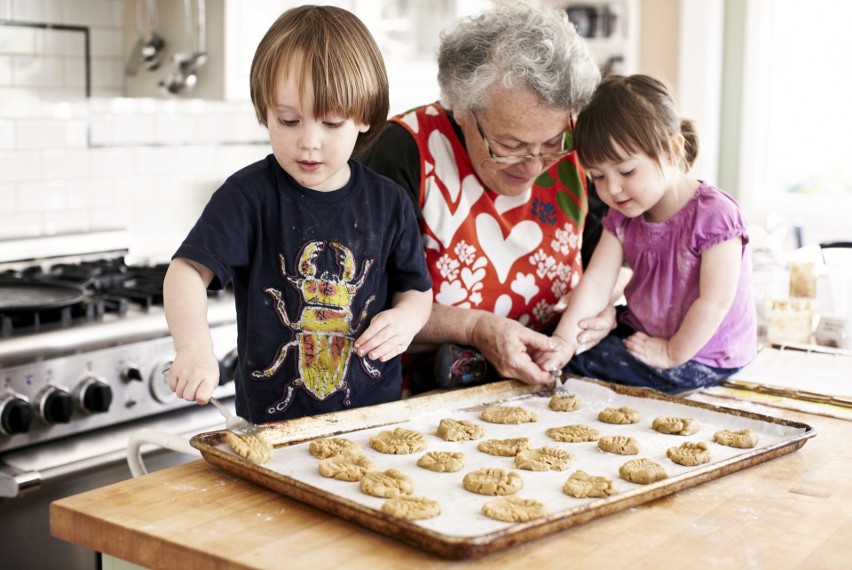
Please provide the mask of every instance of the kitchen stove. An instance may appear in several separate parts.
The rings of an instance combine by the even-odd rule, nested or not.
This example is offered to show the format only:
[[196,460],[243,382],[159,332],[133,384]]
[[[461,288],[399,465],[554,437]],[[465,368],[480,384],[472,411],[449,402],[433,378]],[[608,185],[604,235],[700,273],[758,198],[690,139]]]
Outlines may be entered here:
[[[8,529],[0,537],[0,551],[15,552],[19,562],[44,567],[95,568],[94,555],[50,538],[47,521],[49,500],[130,477],[126,466],[117,465],[124,459],[129,437],[142,428],[158,429],[183,437],[223,426],[217,410],[179,399],[170,391],[164,370],[175,354],[162,307],[162,282],[167,265],[128,264],[127,233],[119,231],[0,242],[0,517]],[[214,349],[220,361],[221,377],[215,395],[230,406],[234,394],[233,373],[236,363],[236,318],[232,293],[228,291],[208,296],[208,313]],[[190,459],[185,455],[164,461],[165,465]]]

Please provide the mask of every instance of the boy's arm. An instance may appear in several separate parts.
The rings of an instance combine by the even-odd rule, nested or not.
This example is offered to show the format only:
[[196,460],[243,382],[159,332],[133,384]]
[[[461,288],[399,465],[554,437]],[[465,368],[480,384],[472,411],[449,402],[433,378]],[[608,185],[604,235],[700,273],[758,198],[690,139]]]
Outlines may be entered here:
[[169,371],[169,385],[178,397],[201,404],[207,403],[219,381],[219,366],[215,356],[207,318],[207,297],[206,288],[215,276],[210,269],[198,263],[185,258],[175,258],[169,265],[163,284],[165,316],[176,348],[176,355]]
[[623,245],[611,232],[605,230],[593,254],[588,267],[577,285],[571,292],[567,307],[562,315],[553,335],[558,344],[554,352],[541,354],[538,360],[544,370],[562,369],[578,347],[578,336],[581,331],[579,323],[582,319],[597,315],[608,306],[621,269],[623,258]]
[[660,368],[669,368],[683,364],[693,358],[715,333],[730,309],[738,288],[742,257],[742,238],[736,237],[705,250],[701,255],[701,265],[699,281],[699,296],[691,305],[676,333],[669,340],[650,337],[639,332],[625,341],[625,345],[634,356],[651,365]]
[[415,335],[428,321],[432,306],[433,297],[431,289],[426,291],[410,290],[393,294],[391,308],[376,314],[365,331],[355,341],[354,346],[359,356],[367,355],[371,359],[384,362],[403,353],[410,345]]

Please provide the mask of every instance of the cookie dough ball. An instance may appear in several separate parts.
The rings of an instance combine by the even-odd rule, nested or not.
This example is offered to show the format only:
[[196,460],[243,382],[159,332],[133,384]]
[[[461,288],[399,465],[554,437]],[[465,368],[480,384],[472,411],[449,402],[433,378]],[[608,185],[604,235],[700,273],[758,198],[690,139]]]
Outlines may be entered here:
[[601,476],[593,476],[581,470],[577,470],[568,478],[563,487],[563,492],[568,495],[577,498],[601,498],[613,495],[618,493],[612,481],[608,478]]
[[717,431],[713,437],[714,441],[721,445],[738,448],[754,448],[757,444],[759,440],[759,436],[751,430],[746,428],[738,431],[724,430]]
[[424,497],[416,497],[403,495],[396,498],[389,499],[382,505],[381,510],[388,514],[408,520],[421,520],[435,517],[441,514],[441,508],[439,503],[432,499]]
[[370,446],[378,452],[388,454],[409,454],[424,451],[427,446],[425,435],[416,431],[398,427],[391,431],[382,431],[378,434],[370,438]]
[[491,455],[508,457],[517,455],[520,452],[529,448],[530,442],[529,438],[525,437],[520,438],[498,439],[491,439],[480,442],[476,448],[480,451]]
[[498,468],[483,468],[466,474],[463,480],[463,485],[465,489],[471,492],[483,495],[510,495],[518,492],[523,486],[523,481],[521,477],[518,473]]
[[348,439],[334,437],[332,438],[321,438],[311,441],[309,448],[310,453],[315,457],[319,459],[324,459],[336,455],[345,451],[350,453],[361,451],[360,447],[354,442]]
[[521,407],[501,406],[490,406],[481,412],[480,417],[483,420],[491,423],[504,424],[518,424],[532,422],[536,422],[538,417],[536,412]]
[[692,443],[694,442],[685,442],[677,447],[672,447],[667,450],[667,457],[677,464],[684,466],[694,466],[710,462],[711,456],[706,443],[702,442]]
[[597,441],[600,437],[600,433],[595,429],[589,426],[580,424],[570,425],[550,428],[546,430],[546,435],[555,441],[571,443]]
[[478,439],[484,436],[485,430],[483,426],[476,424],[467,420],[441,419],[437,430],[436,435],[447,441],[451,441],[455,442],[462,441],[468,441]]
[[436,451],[431,451],[426,453],[418,459],[417,464],[420,467],[435,472],[456,472],[462,469],[464,465],[464,454],[458,452]]
[[566,394],[554,394],[551,398],[548,405],[551,410],[558,411],[574,411],[580,408],[581,401],[578,396]]
[[700,425],[698,421],[691,418],[657,417],[652,421],[652,428],[657,431],[664,434],[687,436],[692,435],[700,430]]
[[567,469],[574,461],[574,456],[570,453],[559,448],[545,446],[540,448],[523,450],[515,456],[514,464],[514,468],[535,471],[549,471],[547,470],[561,471]]
[[637,455],[640,451],[640,447],[639,443],[635,438],[628,436],[609,436],[598,439],[598,448],[606,452],[622,455]]
[[351,482],[359,481],[367,472],[373,469],[372,461],[368,457],[357,454],[352,454],[343,453],[323,459],[319,463],[319,471],[325,477]]
[[649,484],[667,478],[668,474],[663,466],[653,460],[645,458],[641,458],[631,460],[622,465],[619,470],[619,475],[626,481],[639,484]]
[[638,423],[641,418],[639,411],[624,405],[623,407],[617,408],[608,407],[598,413],[598,420],[606,423],[615,424],[631,424]]
[[360,480],[360,490],[366,494],[377,497],[390,498],[394,498],[403,495],[410,495],[413,491],[414,486],[411,478],[400,471],[395,469],[390,469],[383,471],[370,471],[363,475]]
[[484,504],[482,508],[482,513],[488,517],[497,520],[507,522],[524,522],[547,515],[548,510],[545,505],[537,500],[520,498],[515,496],[509,497],[500,497],[492,500]]

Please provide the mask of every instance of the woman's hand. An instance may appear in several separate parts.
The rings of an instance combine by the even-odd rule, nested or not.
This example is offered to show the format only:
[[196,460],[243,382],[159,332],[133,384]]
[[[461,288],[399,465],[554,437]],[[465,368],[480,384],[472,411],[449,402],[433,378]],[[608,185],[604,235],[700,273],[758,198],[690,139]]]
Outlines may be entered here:
[[544,370],[533,361],[533,355],[541,352],[552,351],[555,347],[554,342],[546,335],[533,331],[513,320],[489,314],[479,319],[473,331],[473,344],[502,377],[516,379],[528,384],[553,384],[554,378],[550,371]]

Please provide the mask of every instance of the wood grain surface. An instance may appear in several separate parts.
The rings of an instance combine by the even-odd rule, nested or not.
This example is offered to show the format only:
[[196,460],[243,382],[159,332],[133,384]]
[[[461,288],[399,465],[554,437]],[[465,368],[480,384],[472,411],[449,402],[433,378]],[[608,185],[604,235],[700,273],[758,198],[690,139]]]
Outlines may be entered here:
[[[283,568],[449,568],[670,568],[683,567],[802,569],[849,569],[852,557],[852,422],[744,403],[746,410],[811,424],[819,434],[799,450],[705,484],[504,551],[468,561],[450,561],[386,537],[250,483],[199,460],[60,500],[51,505],[51,530],[56,537],[150,568],[212,569],[217,568],[254,568],[268,570]],[[730,400],[719,399],[716,404],[735,407]]]

